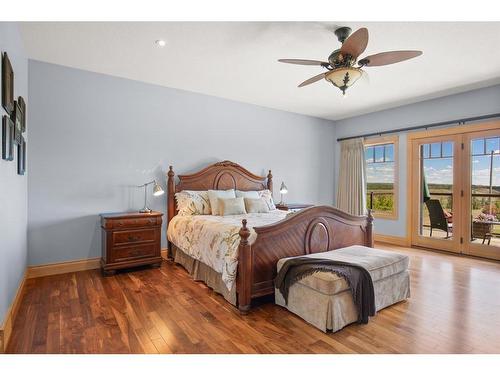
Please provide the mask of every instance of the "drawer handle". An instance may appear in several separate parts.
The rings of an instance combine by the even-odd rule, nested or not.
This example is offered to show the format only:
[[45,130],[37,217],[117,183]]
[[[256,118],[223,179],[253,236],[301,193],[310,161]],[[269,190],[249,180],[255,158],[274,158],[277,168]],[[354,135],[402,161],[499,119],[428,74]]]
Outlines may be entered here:
[[131,252],[131,254],[132,256],[136,256],[141,255],[141,251],[139,250],[135,250]]
[[133,236],[129,235],[128,238],[129,241],[135,241],[140,240],[140,237],[138,236]]

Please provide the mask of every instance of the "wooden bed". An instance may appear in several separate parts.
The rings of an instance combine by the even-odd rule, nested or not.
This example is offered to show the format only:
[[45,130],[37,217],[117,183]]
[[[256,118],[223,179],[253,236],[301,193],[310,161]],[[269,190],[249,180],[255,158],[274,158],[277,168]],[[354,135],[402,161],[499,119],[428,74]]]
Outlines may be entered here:
[[[362,245],[373,247],[372,216],[353,216],[330,206],[314,206],[290,215],[285,219],[273,224],[254,228],[257,234],[257,240],[251,245],[247,242],[251,232],[246,225],[246,220],[242,220],[242,226],[239,232],[240,240],[238,251],[238,267],[236,284],[237,302],[239,311],[244,314],[250,310],[252,298],[274,294],[274,286],[273,281],[276,275],[276,264],[280,258],[327,251],[354,245]],[[219,190],[236,189],[244,191],[269,189],[272,193],[272,175],[270,170],[266,177],[257,176],[236,163],[229,161],[223,161],[211,165],[193,174],[178,176],[179,182],[175,183],[175,174],[171,165],[167,175],[168,198],[167,203],[167,225],[176,214],[175,193],[184,190]],[[169,243],[169,248],[174,245]]]

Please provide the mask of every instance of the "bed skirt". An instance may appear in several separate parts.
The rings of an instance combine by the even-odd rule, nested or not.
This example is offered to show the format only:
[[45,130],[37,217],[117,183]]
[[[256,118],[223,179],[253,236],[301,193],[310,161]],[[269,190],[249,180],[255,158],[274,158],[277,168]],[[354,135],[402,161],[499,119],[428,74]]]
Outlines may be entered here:
[[172,244],[171,256],[173,257],[175,263],[182,265],[188,272],[191,277],[196,281],[202,281],[217,293],[221,294],[228,302],[235,306],[237,305],[237,297],[235,285],[230,291],[222,281],[222,275],[210,267],[198,260],[193,258],[185,253],[183,250]]
[[[275,290],[276,300],[276,304],[286,308],[290,311],[301,317],[306,321],[324,332],[328,330],[335,332],[352,323],[356,322],[358,318],[358,313],[350,290],[346,290],[332,295],[325,294],[300,283],[296,283],[290,287],[288,302],[288,306],[285,302],[284,298],[278,289]],[[410,297],[410,280],[408,270],[402,272],[373,282],[375,295],[376,312],[380,310]]]

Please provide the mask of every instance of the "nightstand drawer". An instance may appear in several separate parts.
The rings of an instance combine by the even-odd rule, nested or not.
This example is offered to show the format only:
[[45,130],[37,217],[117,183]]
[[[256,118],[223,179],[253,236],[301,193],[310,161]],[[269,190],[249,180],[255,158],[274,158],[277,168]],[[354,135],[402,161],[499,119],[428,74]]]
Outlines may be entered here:
[[115,231],[112,233],[113,245],[117,246],[136,243],[145,242],[151,242],[155,241],[156,231],[155,227],[150,229],[133,230],[119,231]]
[[143,213],[139,212],[119,212],[117,213],[100,214],[102,233],[102,249],[101,266],[105,275],[109,275],[113,274],[118,270],[136,266],[149,264],[158,268],[162,262],[161,253],[161,235],[162,213],[158,212]]
[[155,226],[161,224],[161,217],[152,217],[148,218],[127,218],[119,219],[107,220],[103,226],[107,229],[118,229],[123,228],[140,227]]
[[143,245],[137,245],[133,247],[114,248],[110,260],[112,263],[138,259],[142,258],[153,257],[156,255],[158,246],[155,244],[147,244]]

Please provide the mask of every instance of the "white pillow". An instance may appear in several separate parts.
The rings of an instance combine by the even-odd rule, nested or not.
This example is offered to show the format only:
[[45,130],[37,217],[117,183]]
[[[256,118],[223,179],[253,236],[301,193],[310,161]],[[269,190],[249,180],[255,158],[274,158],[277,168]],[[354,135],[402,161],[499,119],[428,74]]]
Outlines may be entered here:
[[182,216],[197,215],[210,215],[211,211],[209,199],[207,191],[192,191],[184,190],[175,194],[175,198],[177,202],[177,206],[178,214]]
[[230,198],[236,198],[235,192],[234,188],[229,190],[208,190],[208,195],[210,203],[211,209],[211,214],[217,216],[217,215],[221,215],[219,211],[219,204],[218,199],[221,198],[225,199]]
[[225,199],[219,198],[218,200],[219,206],[219,210],[222,216],[234,215],[247,214],[245,207],[244,198],[242,197],[237,197],[235,198],[231,198]]
[[236,190],[235,193],[236,193],[236,197],[241,197],[245,198],[256,199],[260,198],[260,196],[258,191],[244,191]]
[[261,198],[263,198],[268,206],[269,210],[276,210],[276,207],[272,197],[272,194],[270,190],[267,189],[265,190],[258,191],[260,199]]
[[259,198],[255,199],[251,198],[244,198],[245,208],[247,213],[267,213],[270,211],[268,206],[266,202],[263,198]]

